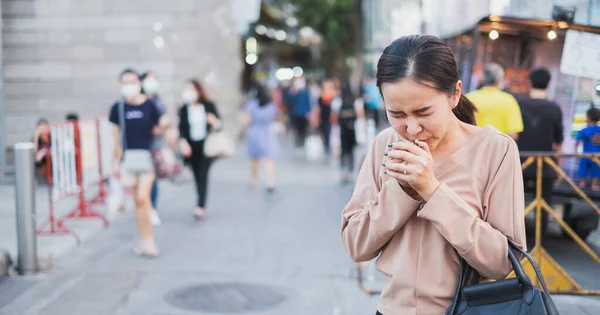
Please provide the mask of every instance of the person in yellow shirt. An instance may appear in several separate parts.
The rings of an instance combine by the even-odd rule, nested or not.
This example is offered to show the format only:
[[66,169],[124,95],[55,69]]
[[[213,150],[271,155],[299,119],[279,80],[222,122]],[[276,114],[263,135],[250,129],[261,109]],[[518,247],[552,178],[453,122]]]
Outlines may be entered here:
[[490,63],[485,66],[483,72],[483,87],[466,95],[469,100],[476,106],[477,110],[475,117],[478,126],[483,127],[490,125],[501,132],[510,136],[516,141],[519,133],[524,129],[519,105],[516,99],[510,94],[503,91],[499,88],[504,77],[504,71],[502,67],[495,63]]

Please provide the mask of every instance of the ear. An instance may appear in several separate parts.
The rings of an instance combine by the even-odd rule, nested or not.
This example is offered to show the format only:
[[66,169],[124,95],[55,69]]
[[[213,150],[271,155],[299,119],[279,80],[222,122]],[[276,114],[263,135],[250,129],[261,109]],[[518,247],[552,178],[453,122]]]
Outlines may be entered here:
[[455,86],[455,88],[454,92],[451,97],[451,100],[452,108],[454,108],[458,105],[460,98],[462,94],[462,89],[463,85],[461,80],[458,80]]

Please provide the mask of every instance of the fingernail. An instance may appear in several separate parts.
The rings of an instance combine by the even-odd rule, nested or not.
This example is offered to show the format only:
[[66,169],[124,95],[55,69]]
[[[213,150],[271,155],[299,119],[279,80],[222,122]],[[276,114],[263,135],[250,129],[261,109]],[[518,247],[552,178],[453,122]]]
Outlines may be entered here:
[[387,171],[386,169],[383,173],[387,175]]
[[384,162],[382,162],[382,166],[384,166],[385,168],[386,163]]
[[391,143],[386,146],[391,147],[393,146],[393,143]]
[[386,152],[385,151],[384,156],[388,156],[388,152]]

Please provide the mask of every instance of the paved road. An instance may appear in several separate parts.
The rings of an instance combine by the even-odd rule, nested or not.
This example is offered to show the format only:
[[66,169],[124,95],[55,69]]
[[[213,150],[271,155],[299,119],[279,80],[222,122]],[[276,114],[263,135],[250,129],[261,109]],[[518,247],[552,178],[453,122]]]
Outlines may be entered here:
[[[132,254],[137,235],[132,212],[126,213],[107,230],[101,232],[58,262],[51,271],[37,276],[13,278],[0,285],[0,302],[12,302],[0,310],[0,315],[62,315],[66,314],[89,315],[169,315],[238,313],[245,309],[254,309],[246,314],[374,314],[377,299],[361,292],[356,284],[354,266],[341,245],[339,229],[341,210],[351,193],[351,186],[341,187],[335,168],[299,161],[287,156],[279,162],[278,173],[279,181],[277,193],[270,197],[261,190],[251,190],[247,184],[247,162],[239,158],[218,162],[212,170],[209,204],[209,215],[204,221],[195,222],[191,216],[195,196],[191,183],[176,185],[163,182],[159,210],[162,214],[163,226],[156,230],[156,236],[163,253],[160,258],[152,260],[139,259]],[[562,296],[555,298],[564,314],[591,314],[600,307],[600,299]],[[582,277],[598,281],[600,269],[596,268]],[[559,254],[573,250],[571,245],[562,243]]]

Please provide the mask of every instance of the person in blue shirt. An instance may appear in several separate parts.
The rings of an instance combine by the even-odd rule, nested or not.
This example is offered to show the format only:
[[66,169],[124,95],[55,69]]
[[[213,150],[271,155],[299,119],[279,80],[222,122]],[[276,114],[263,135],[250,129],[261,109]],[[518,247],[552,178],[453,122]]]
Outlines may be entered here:
[[[600,146],[592,141],[593,137],[600,134],[600,128],[597,124],[600,119],[600,110],[592,107],[586,113],[586,119],[587,127],[578,132],[576,139],[576,149],[583,143],[583,153],[600,153]],[[596,191],[600,190],[599,182],[600,174],[600,166],[599,166],[589,158],[582,158],[580,162],[578,175],[580,179],[580,187],[585,188],[588,179],[591,178],[592,186],[592,190]]]
[[305,77],[298,77],[294,79],[292,88],[289,95],[291,120],[296,133],[296,138],[295,142],[297,154],[298,156],[303,150],[309,126],[309,116],[312,110],[310,93],[306,85]]

